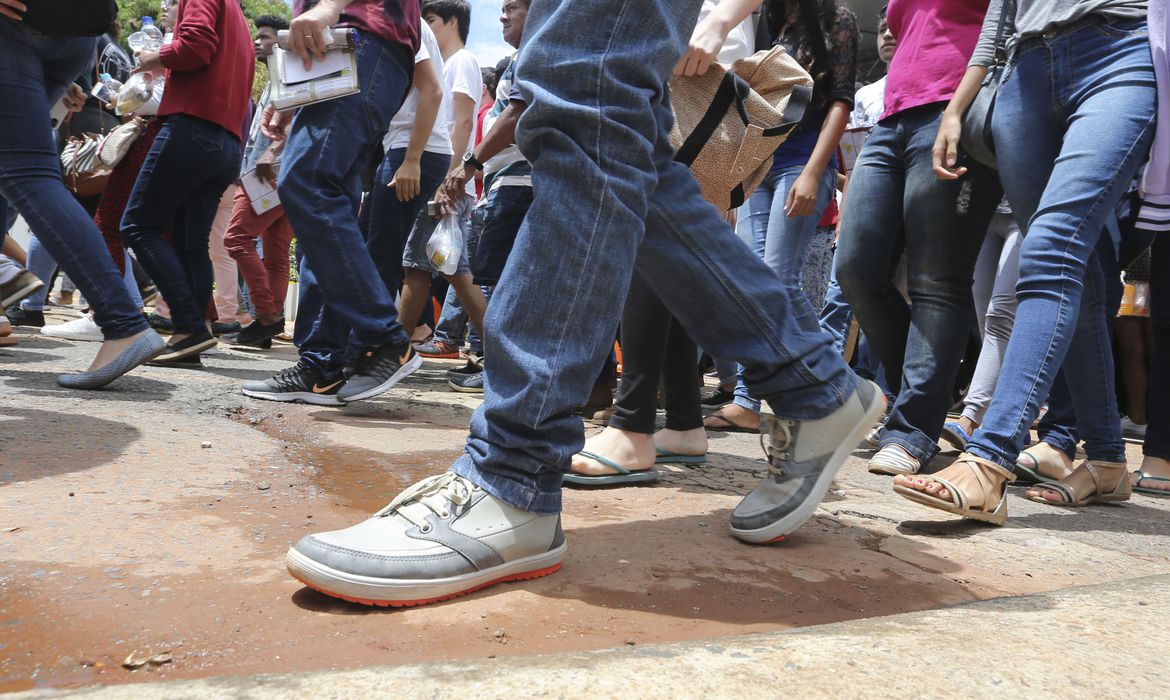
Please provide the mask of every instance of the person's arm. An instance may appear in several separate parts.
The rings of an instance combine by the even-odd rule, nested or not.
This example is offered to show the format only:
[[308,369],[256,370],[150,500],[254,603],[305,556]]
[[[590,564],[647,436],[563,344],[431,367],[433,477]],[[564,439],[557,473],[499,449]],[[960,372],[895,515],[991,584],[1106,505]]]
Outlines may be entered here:
[[324,59],[325,46],[322,40],[324,30],[339,21],[342,10],[354,1],[352,0],[321,0],[315,6],[293,19],[290,24],[288,43],[288,50],[303,59],[305,70],[311,69],[313,57],[320,61]]
[[[523,101],[513,98],[495,121],[483,139],[473,150],[473,156],[482,164],[505,149],[515,141],[515,129],[521,115],[527,106]],[[442,207],[445,203],[456,201],[463,194],[467,181],[474,176],[476,169],[463,163],[461,158],[459,163],[452,168],[439,188],[436,200]]]
[[163,68],[178,71],[193,71],[208,65],[219,48],[220,38],[215,31],[223,3],[212,0],[187,0],[181,17],[177,23],[172,41],[156,51],[146,50],[138,52],[139,63],[133,70],[137,72],[153,71]]
[[973,66],[968,67],[957,90],[944,111],[932,151],[932,165],[937,178],[944,180],[952,180],[957,179],[967,172],[967,168],[957,166],[959,144],[962,131],[962,117],[978,93],[988,70],[986,66]]
[[471,132],[474,126],[476,104],[473,98],[461,92],[457,92],[452,95],[454,118],[450,133],[451,140],[453,148],[452,169],[461,165],[462,158],[470,141]]
[[677,64],[674,70],[675,75],[691,76],[704,74],[719,53],[732,29],[741,23],[762,4],[763,0],[720,0],[717,7],[708,14],[695,28],[687,50]]
[[413,87],[418,90],[418,100],[409,143],[403,161],[386,187],[394,189],[399,201],[405,202],[416,198],[420,192],[421,168],[420,164],[422,155],[433,128],[443,98],[443,90],[431,59],[415,62]]

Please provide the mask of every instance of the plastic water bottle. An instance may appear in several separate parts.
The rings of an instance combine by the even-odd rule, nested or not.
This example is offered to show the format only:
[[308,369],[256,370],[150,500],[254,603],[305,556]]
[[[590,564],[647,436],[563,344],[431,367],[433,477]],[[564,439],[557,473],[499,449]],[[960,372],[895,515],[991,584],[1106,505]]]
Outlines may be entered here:
[[94,87],[91,94],[100,101],[108,104],[112,104],[116,101],[118,92],[122,87],[122,83],[112,78],[109,73],[101,73],[100,80]]
[[116,113],[122,115],[136,112],[142,106],[151,98],[153,90],[153,77],[148,73],[134,73],[125,84],[120,87],[117,94]]
[[145,50],[153,50],[157,51],[162,45],[163,41],[163,32],[155,25],[151,16],[142,17],[142,25],[140,30],[133,33],[127,38],[127,43],[133,52]]

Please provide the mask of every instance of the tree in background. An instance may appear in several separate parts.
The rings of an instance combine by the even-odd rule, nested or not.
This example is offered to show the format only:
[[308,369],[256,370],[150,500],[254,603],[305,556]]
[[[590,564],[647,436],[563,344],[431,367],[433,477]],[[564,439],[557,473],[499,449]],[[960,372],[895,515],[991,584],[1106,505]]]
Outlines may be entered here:
[[[125,38],[141,27],[141,17],[149,16],[157,20],[161,12],[160,0],[117,0],[119,12],[118,16],[119,38],[125,48]],[[241,4],[253,34],[256,29],[252,19],[264,15],[273,15],[290,18],[290,7],[282,0],[242,0]],[[253,98],[257,99],[268,79],[267,68],[262,64],[257,66],[253,89]]]

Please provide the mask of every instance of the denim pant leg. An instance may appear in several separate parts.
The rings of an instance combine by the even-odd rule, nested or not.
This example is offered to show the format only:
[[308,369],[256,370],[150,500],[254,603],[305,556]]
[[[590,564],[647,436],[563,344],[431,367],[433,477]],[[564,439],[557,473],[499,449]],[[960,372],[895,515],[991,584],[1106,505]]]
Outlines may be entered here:
[[[701,199],[698,185],[685,166],[674,162],[667,136],[672,118],[666,99],[666,82],[696,23],[699,1],[601,0],[590,3],[533,3],[515,83],[529,105],[518,126],[518,144],[533,165],[533,183],[540,196],[533,201],[487,316],[485,402],[473,417],[467,449],[452,468],[512,505],[542,514],[559,511],[561,476],[584,441],[581,420],[571,415],[588,393],[609,350],[634,264],[684,326],[713,353],[745,364],[748,383],[774,403],[777,412],[798,419],[821,417],[835,410],[854,389],[854,378],[824,336],[804,333],[795,322],[786,290],[760,260],[736,239],[716,209]],[[570,57],[578,70],[575,81],[563,80],[563,62]],[[597,17],[613,20],[599,32]]]
[[[968,445],[968,451],[1011,469],[1028,436],[1028,432],[1072,344],[1083,295],[1096,285],[1090,261],[1107,221],[1147,155],[1153,136],[1156,89],[1144,21],[1115,26],[1091,25],[1053,37],[1030,40],[1021,45],[998,96],[993,124],[1002,181],[1013,209],[1025,232],[1021,249],[1016,322],[1000,373],[1000,380],[981,427]],[[1083,438],[1089,423],[1084,412],[1096,413],[1093,458],[1114,461],[1125,456],[1118,424],[1101,416],[1103,387],[1112,387],[1112,360],[1099,334],[1080,350],[1100,363],[1088,377],[1075,379],[1066,371]],[[1077,391],[1077,379],[1096,382],[1096,390]]]
[[44,37],[11,20],[0,17],[0,221],[7,221],[12,207],[20,211],[49,254],[74,281],[95,310],[95,319],[107,340],[132,336],[149,328],[140,311],[127,296],[116,267],[91,216],[64,186],[57,146],[48,128],[50,106],[63,95],[68,85],[92,63],[96,39]]
[[1148,456],[1170,460],[1170,239],[1160,234],[1154,241],[1152,252],[1150,282],[1151,306],[1151,318],[1153,334],[1153,352],[1151,356],[1148,400],[1149,420],[1142,452]]
[[[873,132],[883,131],[872,152],[867,141],[855,170],[842,227],[838,275],[863,329],[892,380],[891,370],[900,359],[901,382],[896,400],[882,434],[882,445],[897,444],[925,463],[939,451],[937,441],[952,401],[953,386],[974,322],[972,286],[975,263],[1001,194],[994,171],[972,163],[963,178],[944,183],[932,172],[931,155],[942,106],[923,107],[886,120]],[[896,228],[903,228],[910,306],[908,310],[890,278],[880,279],[876,276],[895,267],[898,248],[882,250],[897,239]],[[876,201],[891,196],[892,202]]]
[[20,309],[27,311],[43,311],[50,292],[50,287],[57,264],[34,233],[30,236],[27,254],[27,264],[26,269],[45,283],[44,287],[20,302]]
[[991,399],[1015,321],[1016,299],[1015,290],[1019,275],[1019,248],[1022,237],[1012,215],[997,213],[977,264],[975,294],[976,308],[983,334],[982,347],[964,403],[963,416],[978,424],[982,422],[984,412]]
[[298,348],[301,360],[325,375],[330,375],[342,369],[345,365],[347,343],[351,332],[339,315],[326,313],[326,306],[323,292],[317,281],[317,276],[298,245],[296,253],[298,265],[299,287],[298,310],[294,327],[294,345]]
[[825,302],[820,313],[819,318],[821,329],[833,338],[835,350],[843,355],[848,338],[850,327],[852,323],[852,311],[837,279],[837,259],[835,254],[830,273],[829,282],[825,298]]
[[330,311],[340,316],[340,321],[352,329],[357,343],[372,346],[409,340],[397,319],[393,292],[381,281],[378,268],[367,249],[357,219],[361,188],[361,176],[370,152],[401,104],[410,82],[410,57],[405,50],[365,33],[358,40],[356,48],[360,94],[309,105],[301,109],[293,121],[282,160],[278,191],[289,220],[298,236],[298,248],[302,249]]
[[1080,441],[1077,431],[1078,420],[1072,397],[1062,368],[1055,375],[1047,400],[1048,409],[1040,419],[1037,425],[1038,440],[1046,443],[1064,452],[1071,459],[1075,458],[1077,447]]
[[468,325],[468,316],[458,298],[454,286],[449,286],[445,296],[441,312],[434,333],[435,340],[457,346],[462,345]]
[[[798,322],[806,332],[813,333],[820,330],[816,312],[802,289],[802,274],[804,255],[816,231],[817,225],[835,190],[836,171],[827,168],[820,181],[814,213],[803,217],[789,217],[784,211],[789,191],[803,170],[803,166],[793,166],[771,172],[768,179],[769,187],[753,194],[749,202],[749,221],[754,245],[758,252],[762,243],[762,257],[766,265],[773,270],[791,293],[792,307]],[[735,391],[735,404],[759,412],[760,402],[751,398],[743,378],[741,368]]]

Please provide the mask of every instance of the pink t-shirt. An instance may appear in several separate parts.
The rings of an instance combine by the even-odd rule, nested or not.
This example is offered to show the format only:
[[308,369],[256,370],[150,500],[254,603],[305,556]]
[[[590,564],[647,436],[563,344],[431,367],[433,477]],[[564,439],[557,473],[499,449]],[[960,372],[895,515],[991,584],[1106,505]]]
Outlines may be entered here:
[[888,70],[883,118],[926,104],[949,101],[961,80],[978,39],[989,2],[985,0],[889,0],[886,20],[897,41],[897,48]]

